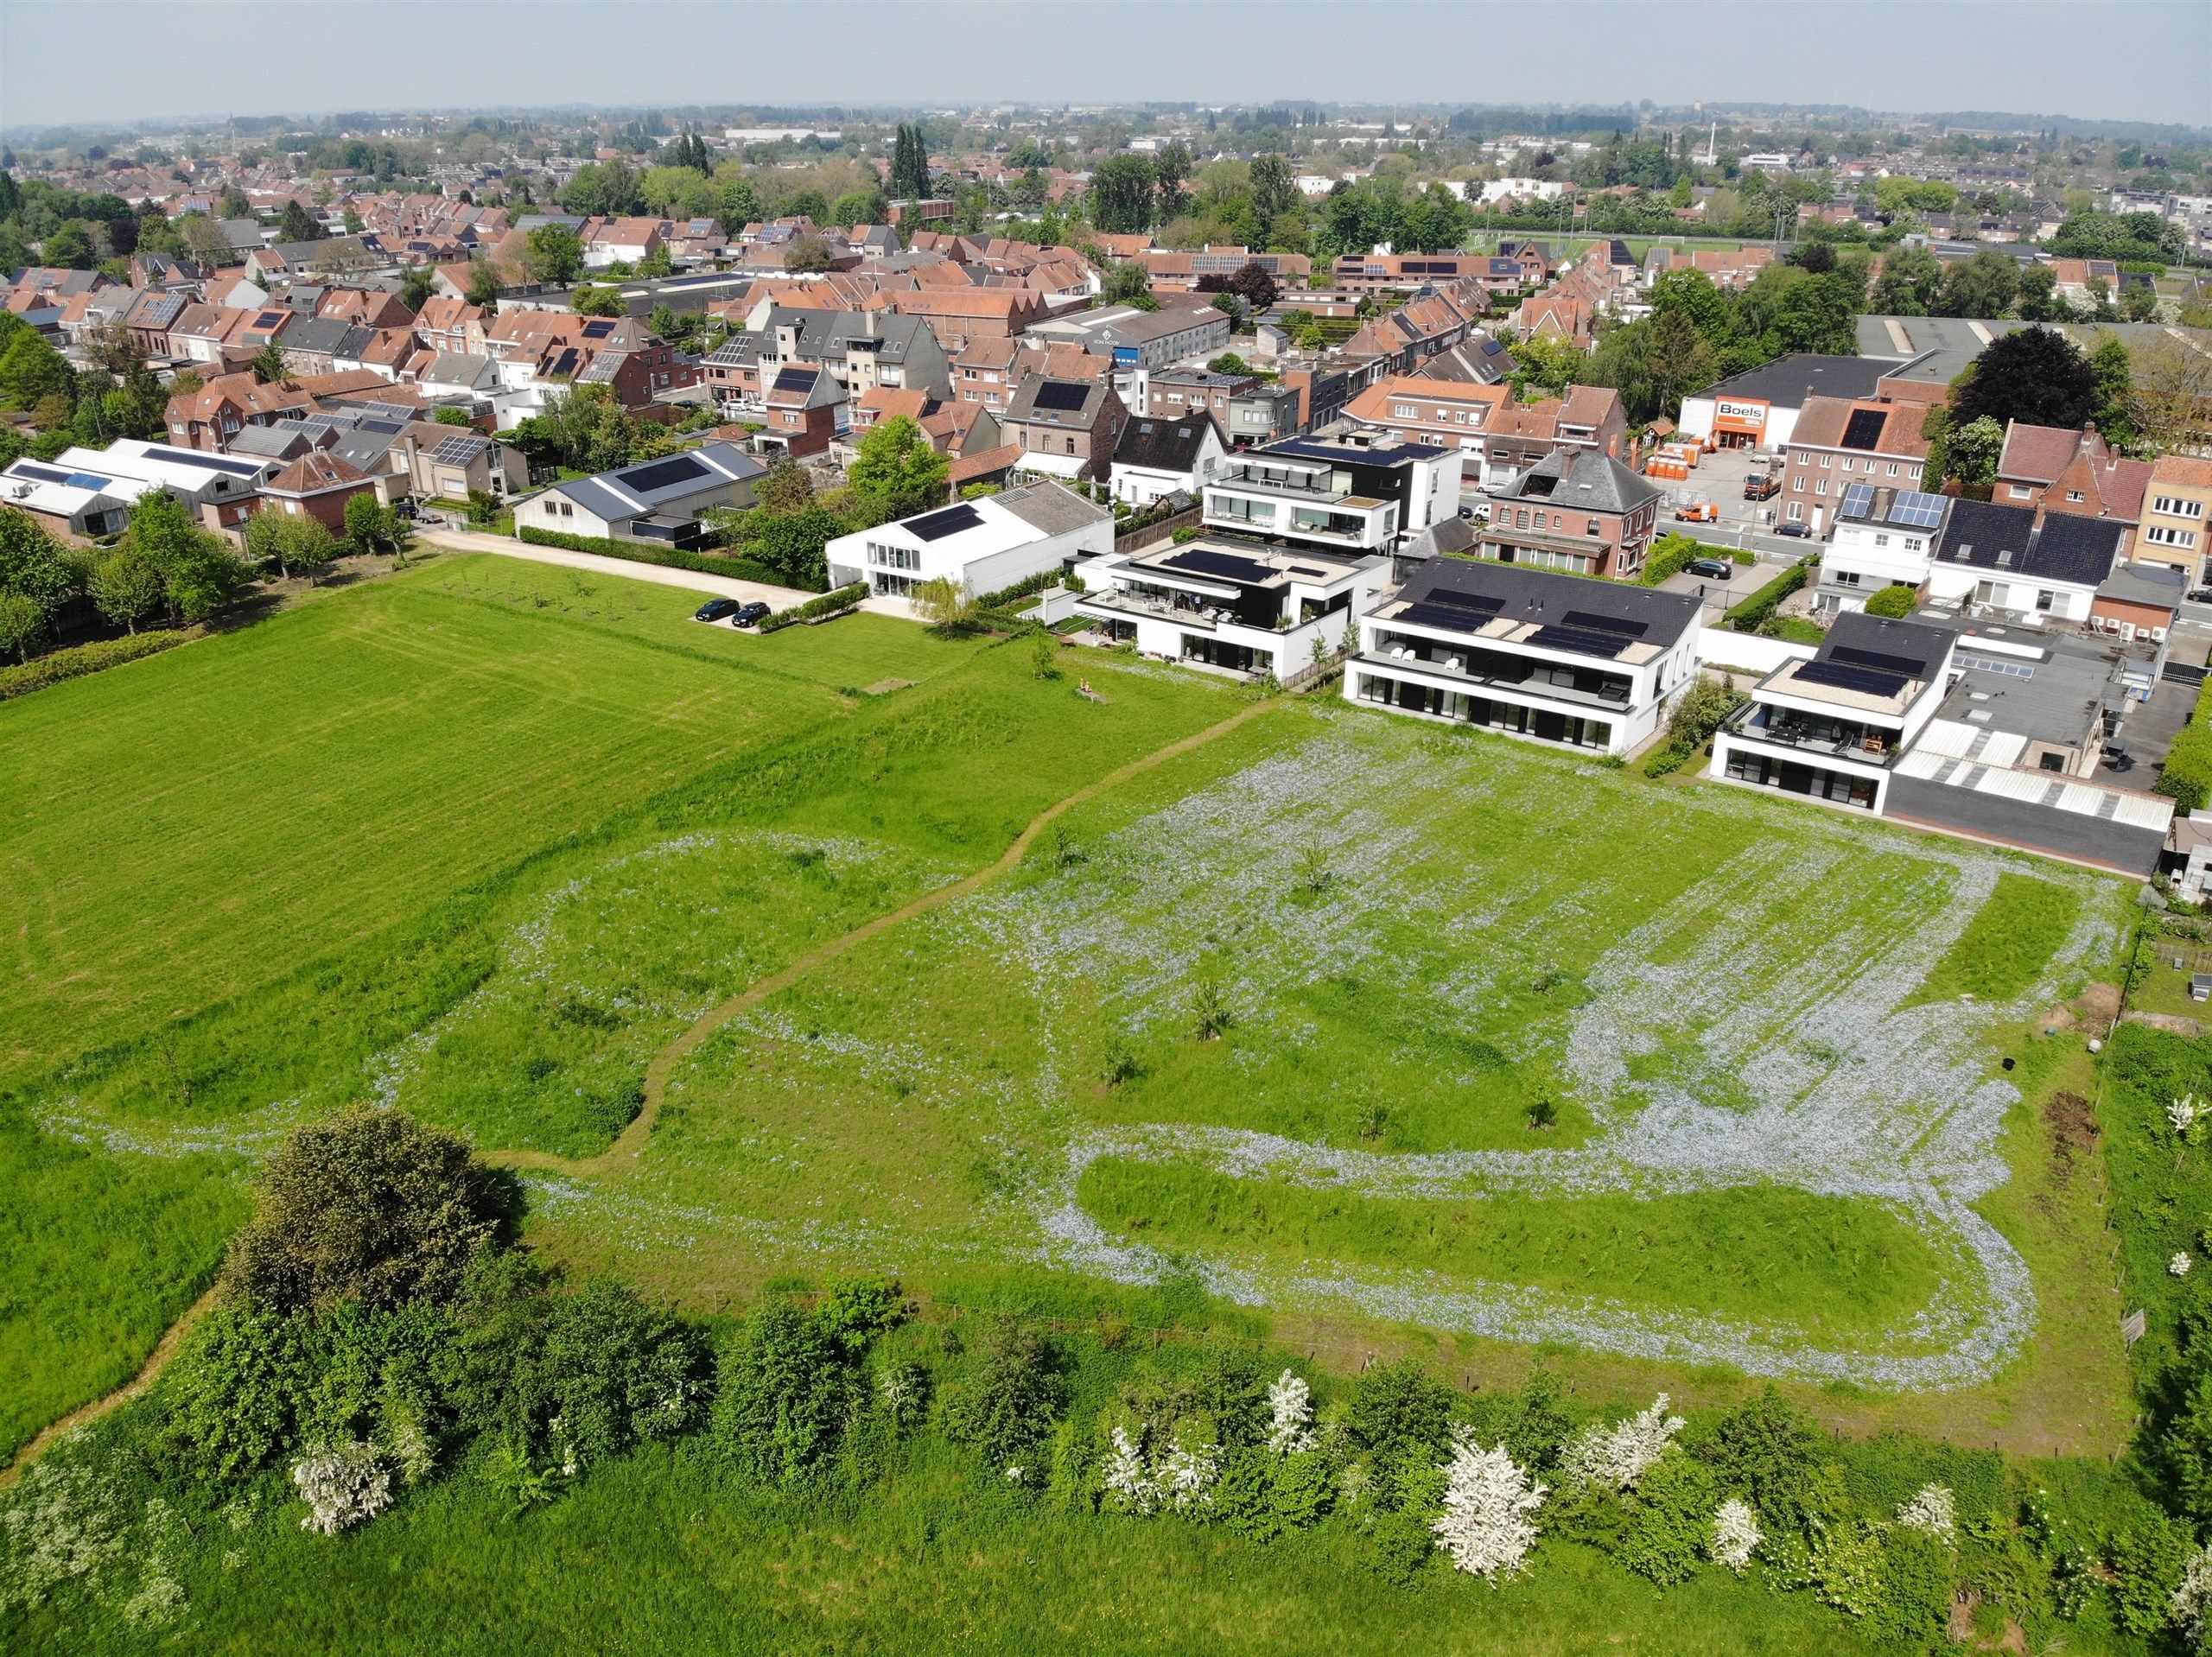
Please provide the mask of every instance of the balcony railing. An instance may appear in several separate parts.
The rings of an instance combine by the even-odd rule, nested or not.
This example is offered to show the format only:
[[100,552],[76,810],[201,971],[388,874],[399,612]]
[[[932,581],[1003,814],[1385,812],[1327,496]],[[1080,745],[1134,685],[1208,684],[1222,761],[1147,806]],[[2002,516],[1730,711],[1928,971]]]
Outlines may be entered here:
[[1759,704],[1752,704],[1732,715],[1724,724],[1724,729],[1733,737],[1801,752],[1882,766],[1890,765],[1902,749],[1897,735],[1871,727],[1834,725],[1825,721],[1809,721]]
[[1463,653],[1448,653],[1436,660],[1407,655],[1392,655],[1387,647],[1360,652],[1358,661],[1382,670],[1399,669],[1436,675],[1473,686],[1618,712],[1630,707],[1630,687],[1625,684],[1617,692],[1597,692],[1551,682],[1541,670],[1525,678],[1513,678],[1483,671],[1478,663]]

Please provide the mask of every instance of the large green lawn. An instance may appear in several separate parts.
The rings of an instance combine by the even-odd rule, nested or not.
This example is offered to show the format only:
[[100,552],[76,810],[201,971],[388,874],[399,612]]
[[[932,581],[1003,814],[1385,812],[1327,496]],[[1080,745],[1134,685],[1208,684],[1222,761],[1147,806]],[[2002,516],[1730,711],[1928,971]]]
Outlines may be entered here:
[[[467,1131],[482,1146],[581,1155],[602,1149],[635,1111],[646,1059],[701,1011],[808,947],[994,858],[1038,809],[1122,763],[1226,716],[1238,705],[1219,683],[1100,668],[1105,705],[1033,674],[1027,655],[867,615],[753,639],[689,621],[696,594],[513,561],[467,556],[326,596],[266,624],[0,706],[1,1025],[9,1088],[0,1097],[0,1196],[19,1246],[0,1252],[0,1455],[46,1420],[125,1378],[207,1278],[244,1203],[237,1177],[289,1126],[313,1112],[364,1097],[391,1100]],[[849,693],[888,677],[911,685],[882,697]]]

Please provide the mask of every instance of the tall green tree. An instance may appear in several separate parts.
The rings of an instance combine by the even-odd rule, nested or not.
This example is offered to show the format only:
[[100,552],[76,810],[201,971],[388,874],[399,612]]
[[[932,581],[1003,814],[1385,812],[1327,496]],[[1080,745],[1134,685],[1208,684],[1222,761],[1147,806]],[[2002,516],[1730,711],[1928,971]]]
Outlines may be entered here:
[[550,224],[533,228],[528,234],[522,259],[527,275],[537,283],[558,285],[571,281],[582,268],[584,251],[581,239],[574,230],[563,225]]
[[950,461],[933,449],[918,423],[905,416],[895,416],[871,429],[860,440],[856,459],[847,474],[855,495],[877,523],[906,517],[944,503]]
[[89,596],[102,617],[135,634],[137,625],[157,611],[164,600],[164,587],[160,571],[148,557],[131,549],[120,548],[107,554],[93,565],[88,578]]
[[1982,350],[1955,390],[1949,410],[1953,430],[1986,416],[2003,425],[2015,419],[2037,425],[2076,428],[2093,416],[2098,407],[2099,389],[2096,372],[2088,359],[2064,336],[2045,327],[2026,327],[2000,337]]
[[231,601],[250,580],[249,572],[220,536],[200,526],[188,506],[164,491],[143,495],[133,508],[120,547],[149,562],[162,577],[164,603],[173,616],[187,623],[204,620]]
[[321,222],[295,198],[287,201],[280,215],[277,239],[289,243],[308,242],[324,239],[327,233]]
[[1100,232],[1111,234],[1141,232],[1152,227],[1155,208],[1155,173],[1150,160],[1141,156],[1117,156],[1101,163],[1093,170],[1088,199],[1091,220]]
[[2132,448],[2141,441],[2143,432],[2142,415],[2132,385],[2133,365],[2127,348],[2117,334],[2107,333],[2089,357],[2095,380],[2097,404],[2093,419],[2107,441],[2119,448]]

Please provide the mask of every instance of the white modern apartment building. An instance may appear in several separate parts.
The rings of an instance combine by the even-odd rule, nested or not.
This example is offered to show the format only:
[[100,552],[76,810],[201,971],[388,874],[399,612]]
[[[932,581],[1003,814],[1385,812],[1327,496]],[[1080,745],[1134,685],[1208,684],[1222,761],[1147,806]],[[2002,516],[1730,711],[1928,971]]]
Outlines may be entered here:
[[1358,649],[1346,664],[1344,695],[1350,700],[1440,721],[1483,727],[1541,741],[1618,755],[1630,751],[1657,732],[1673,701],[1697,676],[1700,606],[1698,598],[1493,562],[1436,556],[1420,564],[1403,588],[1359,621]]
[[1113,513],[1048,480],[953,505],[830,540],[824,549],[832,587],[865,582],[875,596],[905,597],[929,581],[947,580],[978,595],[998,592],[1038,575],[1113,550]]

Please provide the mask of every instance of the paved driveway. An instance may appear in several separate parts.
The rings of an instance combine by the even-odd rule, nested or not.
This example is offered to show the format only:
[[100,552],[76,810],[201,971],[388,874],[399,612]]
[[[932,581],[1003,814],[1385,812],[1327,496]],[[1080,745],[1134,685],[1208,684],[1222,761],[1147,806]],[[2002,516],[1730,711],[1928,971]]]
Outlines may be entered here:
[[524,543],[514,538],[479,532],[438,530],[422,532],[423,542],[454,551],[487,553],[748,601],[760,600],[776,612],[792,607],[817,596],[804,591],[711,574]]

